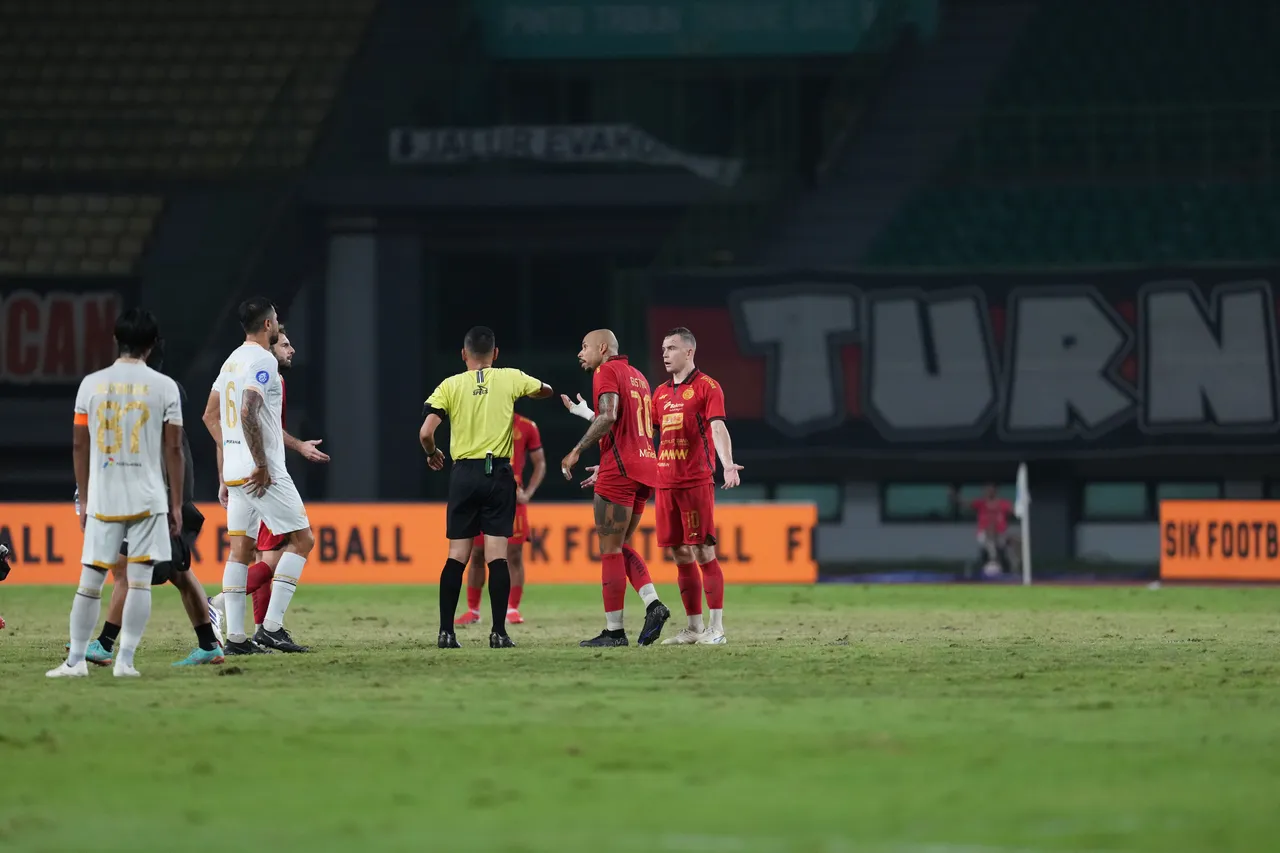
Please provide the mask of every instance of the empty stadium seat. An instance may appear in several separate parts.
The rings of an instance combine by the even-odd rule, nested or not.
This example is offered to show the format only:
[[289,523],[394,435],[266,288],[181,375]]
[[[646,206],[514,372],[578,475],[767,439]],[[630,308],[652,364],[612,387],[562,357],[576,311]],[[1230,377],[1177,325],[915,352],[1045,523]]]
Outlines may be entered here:
[[11,0],[0,5],[0,100],[0,174],[220,174],[236,170],[297,167],[305,160],[376,0],[112,0]]
[[158,196],[60,194],[56,195],[0,195],[0,275],[46,276],[107,275],[130,275],[134,273],[163,204]]
[[1017,266],[1128,263],[1180,263],[1204,261],[1259,261],[1274,258],[1275,235],[1280,233],[1280,183],[1201,184],[1161,183],[1101,186],[936,187],[918,195],[892,223],[867,255],[866,263],[883,266]]
[[1041,2],[1003,72],[989,92],[987,109],[946,169],[951,178],[1085,175],[1093,177],[1178,176],[1209,178],[1274,174],[1280,127],[1280,67],[1273,47],[1280,42],[1280,4],[1243,0],[1085,0],[1068,2]]

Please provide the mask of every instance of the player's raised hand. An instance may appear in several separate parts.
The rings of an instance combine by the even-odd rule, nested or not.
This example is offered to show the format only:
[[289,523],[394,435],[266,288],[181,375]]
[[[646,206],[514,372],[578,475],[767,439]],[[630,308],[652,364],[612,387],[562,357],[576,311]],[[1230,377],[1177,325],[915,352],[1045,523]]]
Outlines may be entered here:
[[594,417],[594,413],[584,399],[581,394],[577,394],[577,404],[573,403],[567,395],[561,394],[562,403],[569,412],[574,415],[585,419],[590,420]]
[[562,459],[561,466],[562,473],[566,480],[572,480],[572,469],[579,460],[579,451],[575,448]]
[[433,453],[429,454],[427,459],[428,465],[431,470],[438,471],[443,470],[445,459],[443,452],[437,447]]
[[266,466],[262,465],[255,468],[253,472],[247,479],[244,488],[256,497],[260,497],[264,495],[271,483],[269,472]]
[[225,483],[220,483],[218,491],[218,500],[220,504],[224,509],[228,506],[229,498],[229,489]]
[[740,478],[738,472],[743,470],[744,466],[737,464],[733,464],[728,466],[724,466],[724,483],[722,488],[727,489],[735,488],[740,485]]
[[597,479],[599,466],[588,466],[586,470],[589,472],[589,476],[581,482],[580,487],[583,489],[593,487]]
[[317,463],[326,463],[330,461],[330,457],[325,453],[319,450],[318,445],[324,440],[320,439],[304,441],[300,443],[301,446],[300,453],[306,461]]

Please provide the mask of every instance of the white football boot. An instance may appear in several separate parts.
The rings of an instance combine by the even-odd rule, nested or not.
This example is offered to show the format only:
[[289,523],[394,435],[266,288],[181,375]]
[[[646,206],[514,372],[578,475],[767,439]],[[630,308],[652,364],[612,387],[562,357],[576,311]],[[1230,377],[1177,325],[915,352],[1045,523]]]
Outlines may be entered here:
[[695,642],[700,645],[722,645],[728,643],[722,628],[707,627],[697,639]]
[[87,663],[83,660],[74,666],[68,665],[65,661],[58,667],[47,672],[46,676],[50,678],[87,677],[88,674]]
[[689,645],[696,644],[704,633],[687,626],[675,635],[666,639],[662,640],[661,645]]

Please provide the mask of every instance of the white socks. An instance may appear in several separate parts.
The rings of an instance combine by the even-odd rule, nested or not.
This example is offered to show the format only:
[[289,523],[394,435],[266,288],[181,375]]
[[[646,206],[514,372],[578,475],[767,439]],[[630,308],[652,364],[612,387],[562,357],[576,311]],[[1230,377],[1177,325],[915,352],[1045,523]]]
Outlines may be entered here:
[[704,630],[703,615],[699,612],[698,614],[688,615],[688,628],[692,631],[700,633]]
[[226,614],[226,635],[229,642],[242,642],[246,640],[245,629],[246,597],[248,566],[242,563],[228,561],[225,566],[222,587],[222,593]]
[[641,587],[638,592],[646,608],[651,603],[659,598],[655,588],[654,584],[650,583]]
[[305,566],[305,558],[293,552],[285,552],[281,557],[272,582],[272,593],[263,627],[268,632],[278,631],[282,626],[284,616]]
[[85,653],[100,616],[101,592],[106,580],[106,573],[98,569],[84,566],[71,611],[69,631],[70,647],[67,659],[67,667],[76,666],[85,660]]
[[710,609],[709,613],[710,619],[710,629],[717,630],[723,632],[723,625],[722,621],[723,617],[723,609]]
[[129,667],[133,666],[135,652],[140,642],[150,616],[152,603],[151,584],[153,566],[149,563],[129,563],[127,567],[129,590],[123,610],[121,630],[116,656],[117,664]]
[[619,611],[606,612],[606,630],[614,631],[615,630],[623,630],[623,615],[624,611],[618,610]]

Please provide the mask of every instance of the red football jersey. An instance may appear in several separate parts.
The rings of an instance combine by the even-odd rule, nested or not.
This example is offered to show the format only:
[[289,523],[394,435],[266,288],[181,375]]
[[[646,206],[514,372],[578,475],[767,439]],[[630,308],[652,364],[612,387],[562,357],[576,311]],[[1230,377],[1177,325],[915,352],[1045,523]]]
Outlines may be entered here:
[[725,419],[725,404],[721,386],[704,373],[695,369],[682,383],[676,384],[673,378],[660,385],[653,399],[652,421],[659,430],[658,464],[658,486],[664,488],[682,488],[714,482],[716,459],[710,428],[711,421]]
[[282,430],[286,422],[285,418],[286,408],[286,391],[285,382],[282,375],[280,379],[281,383],[281,416]]
[[652,404],[650,387],[644,375],[630,364],[625,354],[607,359],[594,373],[592,399],[598,411],[600,395],[613,392],[619,396],[618,416],[610,431],[600,441],[600,477],[622,476],[651,487],[656,485],[656,454],[653,448]]
[[535,422],[528,418],[519,414],[514,414],[514,435],[513,454],[511,463],[517,485],[523,486],[522,474],[526,461],[526,455],[542,448],[540,433]]

